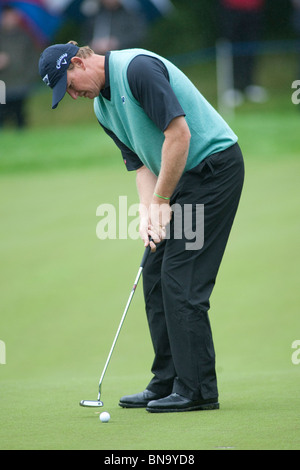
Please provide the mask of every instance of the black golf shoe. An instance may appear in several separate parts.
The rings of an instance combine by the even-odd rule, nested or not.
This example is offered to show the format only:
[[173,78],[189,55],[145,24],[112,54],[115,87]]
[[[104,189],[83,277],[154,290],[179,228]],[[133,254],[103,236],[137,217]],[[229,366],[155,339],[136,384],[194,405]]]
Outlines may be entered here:
[[122,397],[120,400],[119,405],[120,406],[124,408],[145,408],[151,400],[158,400],[162,398],[162,396],[150,391],[146,389],[143,392],[136,394]]
[[181,412],[187,411],[206,410],[216,410],[220,408],[220,406],[217,399],[205,400],[191,400],[176,393],[173,393],[167,397],[157,400],[153,400],[148,403],[146,410],[151,413]]

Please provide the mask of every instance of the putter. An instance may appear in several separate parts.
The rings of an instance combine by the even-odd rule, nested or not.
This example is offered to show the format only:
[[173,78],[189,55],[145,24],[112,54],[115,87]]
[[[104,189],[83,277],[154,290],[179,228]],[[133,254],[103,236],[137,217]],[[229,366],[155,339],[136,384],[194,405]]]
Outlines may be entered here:
[[92,407],[96,408],[104,406],[101,400],[101,389],[103,380],[109,364],[111,358],[117,341],[128,311],[135,292],[140,278],[149,255],[151,251],[150,245],[148,245],[145,250],[140,266],[139,270],[127,303],[123,314],[116,334],[110,351],[106,362],[99,382],[99,387],[98,396],[97,400],[83,400],[80,402],[80,406],[87,407]]

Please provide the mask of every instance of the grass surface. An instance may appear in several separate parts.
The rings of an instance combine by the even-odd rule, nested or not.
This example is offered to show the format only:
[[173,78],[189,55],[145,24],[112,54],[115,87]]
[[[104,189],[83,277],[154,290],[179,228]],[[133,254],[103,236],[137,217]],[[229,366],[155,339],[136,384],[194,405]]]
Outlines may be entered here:
[[6,345],[6,365],[0,365],[0,449],[17,449],[195,450],[210,449],[300,449],[300,399],[299,392],[300,366],[292,363],[292,342],[300,338],[299,299],[299,136],[299,116],[295,109],[287,107],[283,114],[272,110],[241,112],[231,124],[239,136],[246,160],[246,181],[240,207],[212,298],[211,319],[216,347],[221,407],[220,411],[153,415],[143,410],[123,410],[117,406],[120,396],[142,390],[151,378],[150,371],[153,355],[146,322],[141,284],[137,291],[106,376],[102,391],[104,407],[112,416],[109,424],[100,424],[96,410],[79,408],[80,399],[96,399],[98,381],[123,311],[143,253],[142,242],[131,240],[100,240],[96,238],[97,208],[102,203],[118,204],[119,195],[128,195],[129,204],[137,201],[134,175],[126,173],[119,153],[96,125],[69,123],[62,127],[53,121],[47,128],[37,125],[21,135],[9,130],[1,135],[0,177],[0,290],[0,338]]

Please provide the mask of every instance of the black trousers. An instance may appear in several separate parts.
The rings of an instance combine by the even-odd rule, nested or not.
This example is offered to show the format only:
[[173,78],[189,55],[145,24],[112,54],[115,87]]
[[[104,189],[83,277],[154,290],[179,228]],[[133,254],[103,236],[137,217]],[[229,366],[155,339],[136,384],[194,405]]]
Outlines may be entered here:
[[[238,206],[244,179],[244,167],[242,154],[239,145],[235,144],[231,148],[206,158],[199,166],[183,175],[171,199],[172,208],[182,208],[181,236],[178,236],[178,218],[174,214],[167,239],[157,246],[157,251],[149,256],[143,275],[143,282],[146,310],[155,356],[152,368],[153,378],[146,388],[163,396],[175,392],[194,400],[202,399],[207,400],[218,397],[218,391],[215,364],[215,353],[211,328],[208,313],[210,306],[210,298]],[[204,226],[194,219],[200,218],[204,207]],[[204,233],[204,243],[201,244],[201,228]],[[195,235],[194,240],[190,240],[192,231]],[[192,230],[189,229],[192,213]]]

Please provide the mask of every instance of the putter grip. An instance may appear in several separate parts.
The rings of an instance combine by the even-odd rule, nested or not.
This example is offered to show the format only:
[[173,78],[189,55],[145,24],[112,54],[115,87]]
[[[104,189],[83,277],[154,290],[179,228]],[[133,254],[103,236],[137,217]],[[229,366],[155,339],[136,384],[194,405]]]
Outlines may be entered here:
[[[144,267],[147,261],[149,255],[151,251],[151,249],[150,245],[148,245],[145,250],[140,266],[141,268],[145,268]],[[149,241],[152,241],[152,238],[150,238]]]

